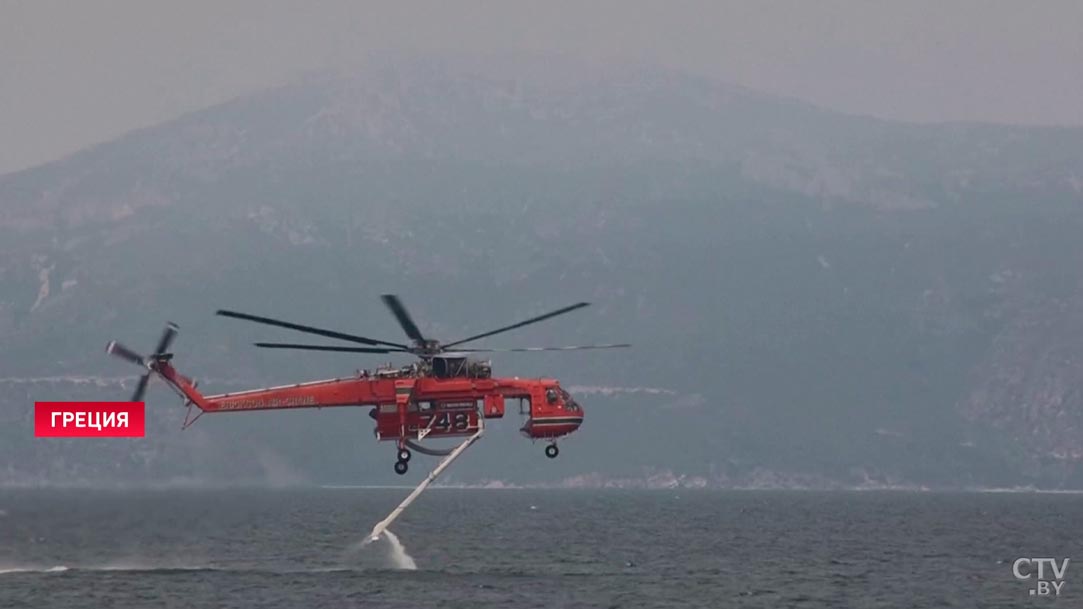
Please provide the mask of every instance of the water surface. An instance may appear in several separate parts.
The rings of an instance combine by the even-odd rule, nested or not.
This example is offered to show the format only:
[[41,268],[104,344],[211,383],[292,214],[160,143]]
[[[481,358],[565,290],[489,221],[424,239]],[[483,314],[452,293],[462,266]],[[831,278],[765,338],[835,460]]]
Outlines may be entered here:
[[[407,570],[386,540],[358,550],[355,544],[409,492],[401,489],[183,490],[179,491],[0,490],[0,607],[683,607],[1043,607],[1054,601],[1028,596],[1028,585],[1013,578],[1010,565],[1017,557],[1072,557],[1080,554],[1073,538],[1083,527],[1083,495],[876,492],[477,490],[432,489],[420,498],[392,527],[417,570]],[[1083,606],[1078,569],[1070,570],[1058,606]]]

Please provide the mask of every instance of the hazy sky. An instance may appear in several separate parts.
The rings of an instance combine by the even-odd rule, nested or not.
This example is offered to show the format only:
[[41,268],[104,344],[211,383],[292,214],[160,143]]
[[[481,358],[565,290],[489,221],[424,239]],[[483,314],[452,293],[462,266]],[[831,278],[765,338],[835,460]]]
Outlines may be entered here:
[[404,2],[227,0],[58,2],[38,0],[0,0],[0,173],[56,158],[95,142],[318,69],[348,67],[369,53],[403,52],[477,54],[520,52],[581,56],[596,61],[618,59],[670,66],[856,113],[918,121],[971,120],[1024,123],[1083,124],[1083,1],[907,1],[608,2]]

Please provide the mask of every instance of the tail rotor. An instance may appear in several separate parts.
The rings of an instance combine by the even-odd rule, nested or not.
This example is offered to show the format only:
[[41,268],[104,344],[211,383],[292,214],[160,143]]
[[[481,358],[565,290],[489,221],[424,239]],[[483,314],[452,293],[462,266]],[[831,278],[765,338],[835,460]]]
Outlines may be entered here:
[[179,329],[175,323],[168,322],[158,342],[154,352],[149,356],[143,356],[131,349],[116,341],[111,341],[106,348],[107,353],[125,361],[138,365],[146,369],[136,385],[131,401],[136,402],[142,402],[151,376],[155,371],[154,366],[156,362],[170,359],[172,356],[168,350],[175,338]]

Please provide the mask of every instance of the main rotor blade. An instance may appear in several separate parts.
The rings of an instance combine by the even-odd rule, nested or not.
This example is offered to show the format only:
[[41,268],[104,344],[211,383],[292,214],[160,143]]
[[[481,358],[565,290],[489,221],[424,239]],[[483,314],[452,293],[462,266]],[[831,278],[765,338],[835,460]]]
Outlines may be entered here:
[[156,355],[165,353],[175,338],[179,329],[177,325],[172,322],[168,322],[153,353]]
[[288,349],[337,352],[360,353],[372,353],[383,354],[401,352],[408,352],[404,349],[394,349],[363,347],[346,347],[303,344],[275,343],[269,343],[259,342],[253,344],[260,348],[283,349]]
[[588,345],[545,347],[511,348],[499,348],[487,349],[483,348],[477,349],[457,349],[454,351],[468,353],[493,352],[524,352],[547,351],[564,351],[577,350],[600,349],[625,348],[631,347],[631,344],[604,344],[600,345]]
[[347,334],[329,330],[253,315],[227,310],[217,310],[217,315],[250,321],[299,331],[312,334],[369,345],[382,345],[404,349],[408,349],[408,345],[378,340],[356,335]]
[[106,351],[110,354],[124,360],[145,368],[145,361],[143,357],[137,353],[121,344],[115,341],[111,341],[107,346]]
[[514,324],[491,331],[466,338],[450,343],[444,345],[445,350],[450,347],[493,335],[521,327],[538,322],[566,313],[588,306],[588,302],[582,302],[539,316]]
[[132,397],[131,402],[142,402],[150,379],[150,374],[148,373],[141,376]]
[[418,343],[423,343],[427,341],[421,334],[419,330],[402,303],[396,295],[386,294],[381,297],[387,306],[389,307],[407,335],[413,340]]

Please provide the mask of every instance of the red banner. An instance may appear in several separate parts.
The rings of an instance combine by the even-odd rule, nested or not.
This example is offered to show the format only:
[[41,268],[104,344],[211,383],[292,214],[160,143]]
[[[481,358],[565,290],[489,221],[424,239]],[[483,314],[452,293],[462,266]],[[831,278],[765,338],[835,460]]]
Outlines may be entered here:
[[35,437],[143,437],[145,433],[145,404],[141,402],[35,402]]

